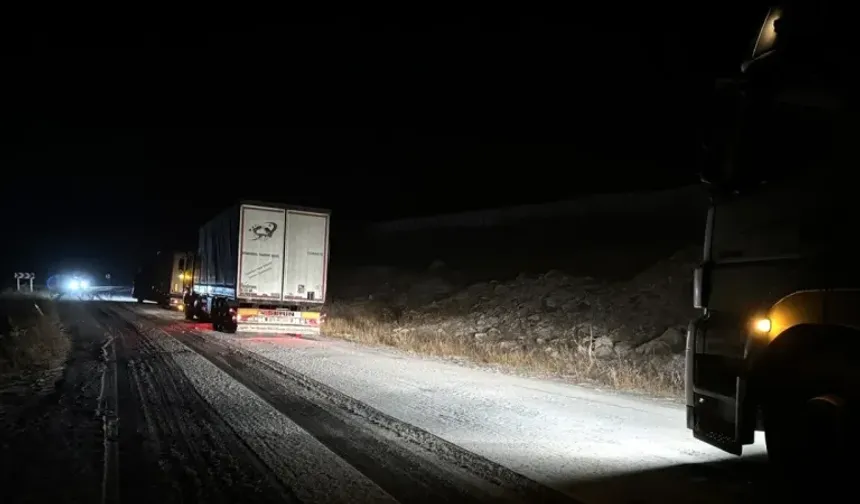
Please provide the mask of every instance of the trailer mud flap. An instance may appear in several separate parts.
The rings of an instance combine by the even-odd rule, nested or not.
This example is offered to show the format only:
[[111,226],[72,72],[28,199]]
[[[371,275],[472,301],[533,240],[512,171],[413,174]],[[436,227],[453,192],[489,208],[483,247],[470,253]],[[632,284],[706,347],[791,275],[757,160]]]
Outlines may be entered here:
[[744,412],[743,403],[746,396],[746,380],[742,379],[743,350],[729,341],[727,331],[709,331],[704,320],[693,321],[688,328],[686,352],[686,387],[688,428],[692,429],[695,438],[729,453],[741,456],[743,445],[752,443],[754,431],[743,417]]

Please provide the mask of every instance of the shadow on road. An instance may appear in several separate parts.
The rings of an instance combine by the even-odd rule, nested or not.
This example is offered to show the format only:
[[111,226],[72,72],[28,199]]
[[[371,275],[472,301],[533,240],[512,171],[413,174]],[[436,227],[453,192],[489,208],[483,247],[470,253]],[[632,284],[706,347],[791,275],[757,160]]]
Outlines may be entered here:
[[841,497],[849,481],[787,481],[775,474],[764,453],[706,463],[682,464],[597,478],[587,478],[555,483],[554,487],[588,504],[607,503],[709,503],[815,502],[830,497]]

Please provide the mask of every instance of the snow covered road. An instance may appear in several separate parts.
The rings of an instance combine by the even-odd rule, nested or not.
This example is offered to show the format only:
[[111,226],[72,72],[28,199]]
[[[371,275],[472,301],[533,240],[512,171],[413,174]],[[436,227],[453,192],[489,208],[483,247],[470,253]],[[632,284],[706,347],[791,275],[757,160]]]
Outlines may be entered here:
[[[287,338],[238,338],[187,325],[178,314],[145,305],[133,308],[148,324],[157,320],[162,328],[227,374],[237,378],[276,409],[284,397],[294,405],[303,398],[295,391],[323,388],[330,404],[303,416],[287,412],[295,423],[364,475],[392,491],[392,482],[416,477],[406,470],[398,476],[395,468],[408,463],[430,475],[409,483],[446,498],[500,493],[533,500],[542,485],[581,502],[733,502],[757,500],[767,489],[761,480],[763,446],[754,446],[750,455],[737,460],[692,439],[685,427],[683,407],[670,402],[613,394],[551,381],[524,378],[439,360],[418,357],[387,349],[366,348],[340,341]],[[387,460],[395,477],[378,474],[384,458],[372,460],[364,469],[352,451],[361,447],[355,443],[327,443],[324,428],[355,429],[350,435],[371,439],[365,449],[378,452],[386,434],[377,432],[368,417],[387,417],[398,429],[415,430],[459,449],[470,458],[468,474],[454,474],[437,453],[417,453],[392,441]],[[489,486],[478,465],[500,473],[508,470],[512,472]],[[457,482],[456,488],[470,488],[461,495],[444,484],[444,480]],[[551,491],[540,499],[556,498]]]

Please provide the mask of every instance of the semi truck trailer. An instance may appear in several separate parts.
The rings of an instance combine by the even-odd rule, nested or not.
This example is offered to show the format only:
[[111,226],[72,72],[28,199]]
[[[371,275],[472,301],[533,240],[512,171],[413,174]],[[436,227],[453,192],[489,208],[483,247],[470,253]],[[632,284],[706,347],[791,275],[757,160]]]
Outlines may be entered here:
[[191,284],[194,259],[194,253],[179,251],[170,252],[158,251],[153,259],[143,265],[135,276],[132,296],[140,303],[151,301],[168,308],[182,310],[184,306],[183,298]]
[[217,331],[312,335],[319,333],[322,320],[321,309],[326,299],[329,252],[329,232],[330,212],[326,210],[303,208],[270,203],[242,202],[225,210],[201,227],[191,289],[184,299],[186,318],[210,322]]
[[687,426],[696,438],[737,456],[755,440],[755,431],[763,431],[769,457],[777,468],[802,480],[817,474],[833,480],[838,472],[854,467],[845,461],[858,446],[860,372],[860,277],[855,234],[860,216],[856,187],[849,174],[856,169],[855,85],[852,17],[825,5],[799,2],[769,10],[740,74],[719,83],[709,152],[702,170],[703,180],[710,188],[711,202],[705,225],[702,265],[694,271],[693,304],[702,314],[688,326],[686,361]]

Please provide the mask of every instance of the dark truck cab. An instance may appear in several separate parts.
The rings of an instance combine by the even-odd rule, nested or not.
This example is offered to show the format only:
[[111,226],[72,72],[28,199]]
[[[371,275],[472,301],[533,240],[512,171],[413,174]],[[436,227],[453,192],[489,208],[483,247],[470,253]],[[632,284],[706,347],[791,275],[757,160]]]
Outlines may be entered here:
[[142,266],[135,275],[132,295],[139,303],[150,301],[167,308],[180,310],[184,309],[183,295],[191,286],[194,263],[194,254],[190,252],[175,251],[169,252],[159,251],[153,258]]
[[819,5],[812,9],[798,4],[770,9],[741,75],[720,86],[709,155],[701,175],[711,190],[711,203],[706,222],[702,264],[694,273],[694,303],[702,315],[689,324],[687,344],[686,377],[687,425],[696,438],[738,456],[745,445],[753,443],[755,430],[764,430],[769,457],[780,468],[794,473],[837,470],[845,453],[856,446],[856,411],[860,355],[860,283],[856,238],[860,205],[851,173],[856,167],[853,85],[849,18]]

